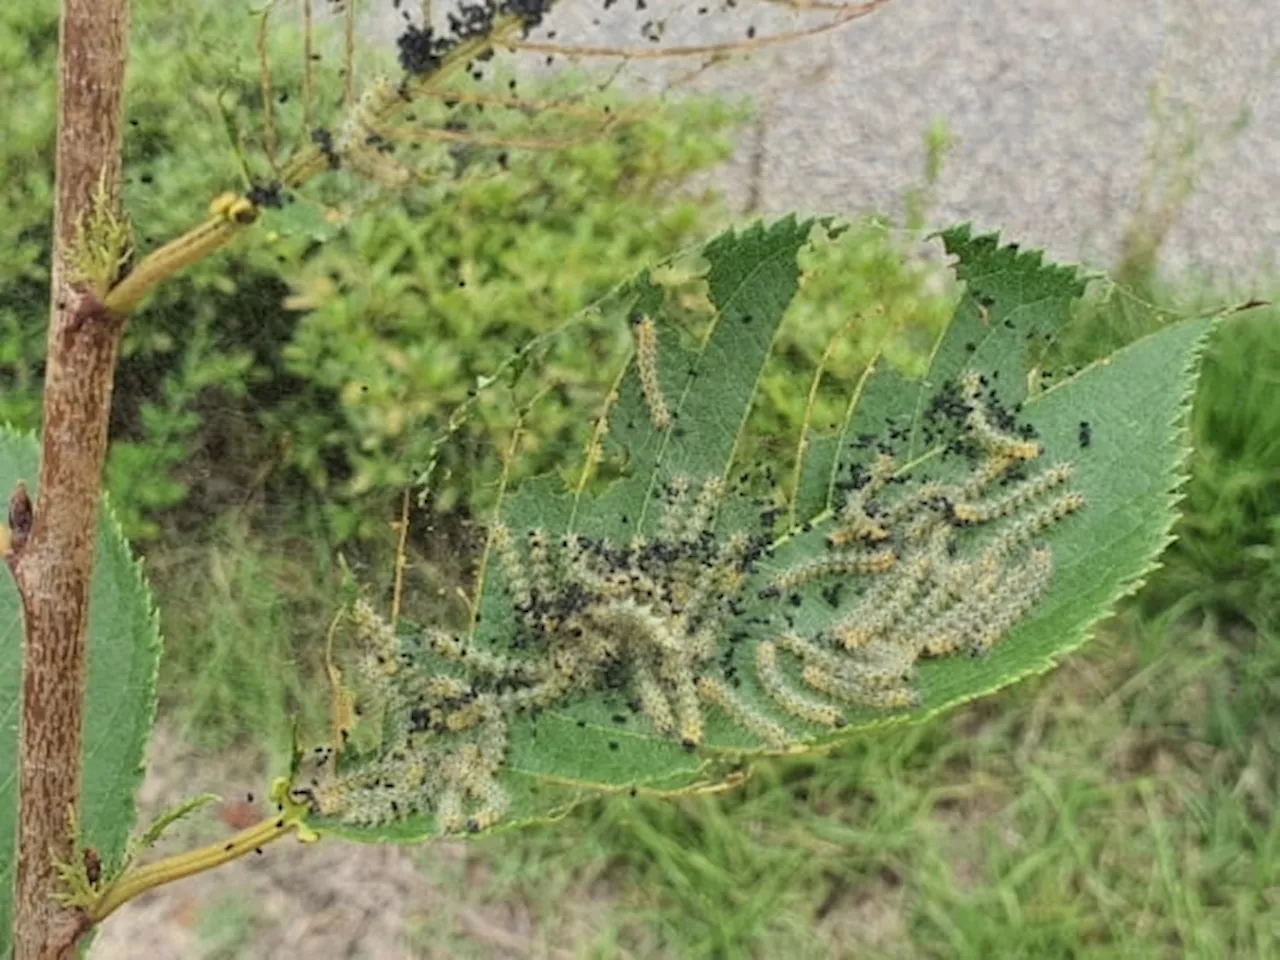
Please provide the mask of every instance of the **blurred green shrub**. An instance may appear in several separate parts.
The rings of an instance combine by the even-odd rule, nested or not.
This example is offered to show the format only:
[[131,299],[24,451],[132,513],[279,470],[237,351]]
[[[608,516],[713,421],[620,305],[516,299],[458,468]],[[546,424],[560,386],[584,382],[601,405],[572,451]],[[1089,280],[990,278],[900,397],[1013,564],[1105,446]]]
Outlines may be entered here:
[[[156,510],[179,504],[195,488],[194,517],[267,488],[321,516],[338,540],[360,533],[379,494],[397,493],[411,477],[421,447],[480,378],[524,339],[553,326],[647,262],[690,242],[716,226],[712,196],[680,189],[688,176],[724,158],[741,112],[702,100],[656,107],[618,133],[554,152],[512,151],[504,175],[400,189],[360,215],[301,201],[322,231],[293,230],[298,213],[266,218],[282,237],[264,244],[264,231],[163,286],[132,320],[121,361],[109,478],[112,497],[132,537],[154,535]],[[224,116],[242,131],[260,129],[254,22],[240,4],[171,4],[137,0],[129,73],[125,201],[142,252],[193,225],[215,193],[244,181]],[[26,0],[0,9],[0,63],[6,102],[32,105],[13,114],[0,154],[0,244],[9,252],[0,268],[0,417],[23,426],[38,426],[51,209],[56,2]],[[273,31],[273,75],[281,91],[297,87],[297,47],[286,31]],[[599,351],[587,350],[556,372],[567,388],[600,381]],[[452,507],[469,488],[472,463],[462,456],[451,466],[437,506]],[[498,442],[482,414],[455,446],[478,461]],[[529,433],[549,439],[568,429],[566,407],[541,406]],[[319,282],[333,284],[330,294],[313,300]]]
[[[162,286],[131,320],[118,378],[107,486],[130,537],[156,536],[161,521],[189,530],[208,524],[225,506],[265,498],[279,522],[339,541],[383,531],[394,501],[424,465],[451,413],[524,343],[559,324],[628,275],[720,227],[724,218],[711,190],[689,188],[690,178],[726,157],[745,112],[708,99],[622,105],[640,116],[609,134],[552,151],[510,150],[501,173],[383,188],[360,183],[344,171],[322,179],[243,242]],[[159,0],[135,0],[125,135],[125,200],[141,253],[191,227],[214,195],[254,177],[265,181],[255,21],[242,4],[198,3],[173,7]],[[0,9],[0,91],[25,109],[12,112],[0,154],[0,243],[9,253],[0,267],[0,419],[38,427],[52,191],[55,0],[23,0]],[[930,288],[931,268],[902,254],[916,234],[866,219],[812,254],[813,277],[795,310],[761,411],[766,428],[789,436],[776,455],[786,464],[801,415],[783,382],[809,373],[837,330],[849,333],[827,359],[833,377],[854,376],[893,328],[889,354],[902,358],[926,344],[949,308],[949,293]],[[585,437],[595,400],[629,342],[627,332],[588,325],[541,360],[540,381],[554,384],[525,420],[519,462],[523,472],[546,470]],[[432,498],[437,511],[485,501],[516,420],[509,394],[482,390],[467,422],[443,451]],[[299,104],[300,60],[297,35],[273,25],[270,43],[281,141],[305,141]],[[319,45],[318,102],[333,102],[340,85],[331,47]],[[585,81],[563,76],[521,95],[581,98]],[[834,422],[839,415],[821,393],[814,424]],[[467,164],[455,146],[454,170]]]
[[[198,403],[213,393],[242,398],[250,381],[270,374],[256,369],[255,356],[238,334],[249,326],[227,307],[247,294],[266,308],[286,289],[274,274],[239,260],[219,259],[194,269],[160,291],[131,323],[126,333],[112,416],[113,443],[107,477],[114,505],[130,537],[155,534],[154,511],[181,503],[191,482],[179,469],[201,443]],[[188,227],[202,215],[208,198],[234,181],[238,168],[224,132],[208,109],[211,92],[238,76],[232,61],[252,49],[252,23],[236,5],[188,4],[175,8],[158,0],[134,2],[124,141],[124,201],[135,227],[135,245],[143,252]],[[0,143],[0,308],[0,418],[24,427],[38,427],[40,378],[44,354],[52,203],[58,3],[54,0],[23,0],[0,7],[0,90],[6,103],[23,105],[6,117],[6,136]]]
[[[452,412],[524,343],[556,327],[634,270],[680,247],[716,224],[712,196],[680,193],[685,178],[726,156],[733,115],[713,102],[690,102],[667,107],[596,142],[550,152],[512,153],[505,175],[479,177],[451,195],[451,187],[423,186],[404,191],[375,214],[354,219],[321,247],[285,252],[295,293],[289,304],[303,309],[283,356],[285,371],[306,387],[281,401],[270,414],[275,423],[293,425],[288,462],[305,475],[312,489],[328,491],[331,514],[341,500],[400,490],[411,484]],[[565,444],[577,441],[612,369],[602,361],[625,345],[626,331],[595,333],[560,351],[548,375],[557,388],[527,422],[522,471],[548,469]],[[460,438],[446,448],[433,504],[442,511],[469,501],[474,488],[492,479],[515,418],[504,396],[482,396]]]

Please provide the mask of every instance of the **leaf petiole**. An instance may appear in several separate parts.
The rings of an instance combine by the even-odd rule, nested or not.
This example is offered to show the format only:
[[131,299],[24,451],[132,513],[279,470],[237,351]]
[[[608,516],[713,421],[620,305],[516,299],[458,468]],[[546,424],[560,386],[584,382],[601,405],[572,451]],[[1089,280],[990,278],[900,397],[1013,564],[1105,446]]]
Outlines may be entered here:
[[220,841],[140,866],[127,869],[103,891],[99,898],[87,908],[86,913],[94,923],[100,922],[124,904],[151,889],[212,869],[261,849],[265,845],[296,831],[299,842],[308,843],[319,840],[319,835],[306,824],[307,807],[290,801],[287,778],[280,778],[272,785],[271,798],[282,807],[276,816],[262,821]]

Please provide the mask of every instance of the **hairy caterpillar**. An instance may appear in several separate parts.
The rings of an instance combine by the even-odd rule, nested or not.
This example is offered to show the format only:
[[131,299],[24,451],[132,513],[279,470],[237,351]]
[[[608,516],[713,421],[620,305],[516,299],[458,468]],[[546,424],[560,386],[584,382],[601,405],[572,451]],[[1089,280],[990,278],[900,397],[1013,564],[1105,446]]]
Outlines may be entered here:
[[1060,464],[1033,476],[1017,485],[1003,496],[988,500],[953,504],[952,513],[956,520],[963,524],[978,524],[987,523],[1008,516],[1054,487],[1066,483],[1071,477],[1071,467],[1067,464]]
[[723,680],[710,676],[697,677],[696,686],[698,694],[703,701],[716,707],[737,724],[775,747],[785,746],[791,739],[785,728],[774,720],[743,701]]
[[824,577],[855,574],[874,574],[887,572],[897,562],[897,554],[888,548],[874,551],[850,550],[818,557],[801,563],[784,571],[773,580],[771,586],[777,591],[787,590]]
[[772,642],[760,642],[756,648],[756,668],[762,687],[769,697],[785,711],[793,716],[814,724],[830,727],[839,727],[844,725],[843,713],[832,704],[820,701],[793,688],[781,671],[777,659],[777,648]]
[[532,606],[532,591],[519,555],[509,531],[504,524],[495,524],[491,532],[491,540],[496,550],[508,594],[517,613],[529,610]]
[[833,626],[832,632],[845,648],[850,650],[865,645],[878,635],[888,631],[906,612],[908,607],[919,594],[920,588],[933,569],[933,562],[928,553],[919,553],[900,564],[895,574],[877,584],[867,591],[853,612]]
[[370,691],[382,697],[387,696],[391,689],[392,679],[399,669],[399,642],[390,626],[377,615],[367,601],[361,598],[354,604],[351,615],[357,635],[365,646],[366,654],[359,662],[358,674]]
[[992,422],[982,398],[983,383],[979,375],[971,372],[965,375],[960,382],[963,395],[970,407],[966,419],[966,425],[980,445],[994,457],[1016,460],[1033,460],[1040,456],[1042,449],[1039,443],[1008,434],[997,428]]
[[692,482],[688,476],[679,474],[669,480],[663,490],[666,507],[659,522],[658,536],[659,540],[676,540],[681,539],[687,513],[687,501]]
[[893,474],[895,466],[893,458],[885,453],[877,457],[864,483],[849,494],[840,514],[840,527],[828,537],[829,543],[834,547],[842,547],[859,540],[875,543],[886,539],[889,535],[887,529],[870,511],[873,497],[880,492]]
[[1086,502],[1082,494],[1071,492],[1058,497],[1020,520],[1016,521],[1000,534],[995,542],[1006,551],[1023,544],[1084,506]]
[[896,647],[887,644],[871,645],[851,655],[827,649],[794,633],[783,633],[777,641],[778,646],[800,659],[804,665],[834,675],[842,676],[853,682],[872,687],[883,687],[901,683],[910,676],[912,658]]
[[525,670],[524,665],[502,656],[467,645],[461,638],[443,631],[429,629],[423,632],[423,644],[442,658],[462,663],[484,674],[492,676],[506,676],[519,675]]
[[1025,615],[1045,591],[1052,572],[1052,554],[1046,547],[1031,550],[1026,562],[1014,575],[1001,585],[996,600],[984,621],[976,629],[969,640],[970,648],[975,653],[985,653],[996,641]]
[[879,709],[907,709],[918,705],[919,698],[917,693],[904,683],[879,687],[874,687],[861,684],[855,679],[843,675],[830,673],[813,664],[803,667],[802,678],[813,689],[854,705]]
[[638,697],[643,711],[653,725],[656,731],[664,735],[671,735],[677,727],[673,711],[667,696],[661,688],[649,664],[642,660],[635,665],[634,674]]
[[667,430],[671,424],[671,416],[663,395],[658,370],[658,348],[656,326],[651,317],[643,316],[633,322],[633,331],[636,343],[636,368],[643,398],[647,408],[653,428],[657,430]]
[[682,538],[686,541],[695,540],[711,527],[715,512],[724,495],[724,483],[720,477],[710,477],[705,481],[694,502],[693,507],[682,531]]
[[675,688],[677,711],[679,718],[679,732],[682,745],[689,750],[702,742],[704,727],[702,714],[696,689],[696,681],[691,668],[678,670],[671,679]]
[[547,533],[538,527],[528,533],[528,550],[529,572],[534,590],[541,597],[551,596],[555,588],[555,570],[552,563]]

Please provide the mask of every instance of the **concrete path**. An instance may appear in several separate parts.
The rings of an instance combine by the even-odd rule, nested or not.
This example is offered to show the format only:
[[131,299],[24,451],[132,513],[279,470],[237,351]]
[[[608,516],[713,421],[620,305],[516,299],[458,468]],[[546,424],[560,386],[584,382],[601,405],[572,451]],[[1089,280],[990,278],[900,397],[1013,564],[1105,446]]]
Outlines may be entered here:
[[[740,207],[754,190],[766,215],[793,210],[846,213],[899,209],[902,192],[920,179],[925,133],[935,121],[944,124],[953,142],[938,188],[932,221],[941,225],[965,218],[1061,257],[1105,265],[1113,260],[1126,222],[1138,203],[1153,138],[1171,154],[1192,135],[1202,143],[1200,185],[1168,236],[1161,262],[1170,270],[1200,269],[1239,283],[1275,274],[1280,247],[1280,0],[893,0],[880,12],[831,34],[785,46],[712,71],[705,86],[753,96],[764,106],[763,121],[721,179]],[[622,0],[602,15],[599,0],[565,0],[550,23],[561,41],[640,43],[638,24],[676,12],[664,43],[689,40],[689,10],[702,3],[715,9],[691,28],[696,39],[728,29],[737,38],[748,23],[766,24],[760,0],[739,0],[736,11],[722,12],[723,0],[648,0],[638,13],[635,0]],[[1235,136],[1229,134],[1242,114],[1249,118]],[[1176,175],[1176,164],[1161,164],[1165,176]],[[389,15],[380,32],[394,29]]]

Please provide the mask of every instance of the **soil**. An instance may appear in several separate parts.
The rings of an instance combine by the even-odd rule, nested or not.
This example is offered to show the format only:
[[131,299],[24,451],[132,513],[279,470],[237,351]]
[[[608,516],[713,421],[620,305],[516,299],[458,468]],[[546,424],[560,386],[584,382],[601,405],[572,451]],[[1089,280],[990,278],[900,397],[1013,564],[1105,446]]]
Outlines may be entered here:
[[[532,918],[504,903],[475,905],[464,898],[467,889],[486,868],[483,855],[463,844],[442,842],[419,848],[371,847],[327,839],[313,845],[300,845],[287,838],[252,857],[154,891],[125,906],[105,922],[91,951],[91,960],[147,960],[234,958],[245,960],[286,957],[331,958],[393,958],[449,956],[524,957],[563,955],[539,941]],[[169,852],[209,841],[257,819],[249,791],[261,791],[265,775],[229,757],[212,761],[194,755],[171,731],[159,725],[148,757],[148,774],[140,798],[142,824],[179,800],[207,791],[229,798],[174,827],[159,850]]]

